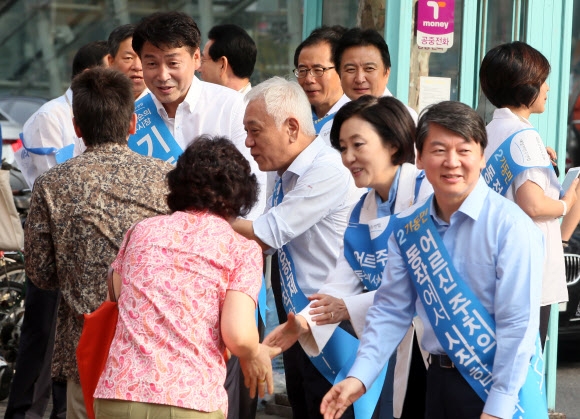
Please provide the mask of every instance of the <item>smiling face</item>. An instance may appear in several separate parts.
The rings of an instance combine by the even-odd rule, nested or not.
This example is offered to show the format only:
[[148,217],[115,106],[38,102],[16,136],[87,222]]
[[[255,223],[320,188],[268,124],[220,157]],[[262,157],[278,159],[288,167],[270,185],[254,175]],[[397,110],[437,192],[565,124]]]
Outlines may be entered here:
[[143,71],[141,61],[139,57],[132,48],[132,36],[119,43],[119,48],[115,57],[108,55],[108,63],[110,67],[120,71],[132,80],[134,96],[136,99],[146,88],[143,76]]
[[457,134],[439,125],[431,123],[422,150],[418,155],[417,162],[417,168],[424,169],[427,178],[433,187],[437,203],[442,212],[441,216],[448,221],[451,214],[456,211],[475,187],[479,179],[481,170],[485,167],[485,161],[483,151],[480,145],[474,141],[467,141]]
[[344,92],[351,100],[355,100],[364,95],[368,94],[380,98],[383,94],[387,85],[390,73],[390,69],[385,68],[379,49],[371,45],[365,46],[358,46],[345,49],[342,55],[340,72],[342,88]]
[[[308,73],[305,78],[298,78],[298,82],[305,92],[318,117],[323,117],[340,98],[343,93],[340,80],[336,69],[329,69],[320,77],[315,77]],[[299,54],[297,69],[309,69],[318,67],[322,68],[333,67],[331,46],[326,42],[304,47]]]
[[144,43],[141,54],[143,65],[143,75],[147,86],[156,97],[163,104],[169,116],[174,118],[177,107],[185,98],[193,80],[195,70],[200,66],[200,56],[199,47],[192,54],[188,47],[170,48],[160,49],[147,42]]
[[288,138],[287,121],[278,128],[273,117],[267,113],[265,102],[261,99],[251,101],[247,106],[244,117],[244,127],[247,133],[245,144],[250,150],[251,154],[258,165],[261,171],[274,171],[283,172],[288,168],[293,158],[288,152]]
[[357,116],[354,116],[344,121],[340,129],[339,145],[343,164],[349,169],[354,179],[356,186],[360,188],[374,188],[384,201],[388,200],[389,191],[397,170],[399,166],[392,164],[392,156],[398,149],[389,145],[385,145],[371,123]]

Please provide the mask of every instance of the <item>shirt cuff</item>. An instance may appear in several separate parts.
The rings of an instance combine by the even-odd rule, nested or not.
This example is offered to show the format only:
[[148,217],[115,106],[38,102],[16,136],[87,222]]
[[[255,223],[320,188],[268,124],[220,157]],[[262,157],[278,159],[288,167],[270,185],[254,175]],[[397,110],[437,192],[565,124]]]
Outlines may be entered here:
[[353,377],[358,379],[362,382],[366,389],[370,388],[378,376],[383,367],[372,363],[365,359],[361,359],[358,355],[347,375],[349,377]]
[[517,395],[510,395],[497,391],[492,388],[489,393],[483,410],[484,413],[501,418],[506,418],[510,419],[513,417],[513,413],[518,400]]
[[361,338],[364,330],[368,308],[372,305],[374,299],[375,291],[365,293],[346,297],[342,297],[349,314],[350,321],[358,338]]
[[310,333],[300,338],[299,341],[304,350],[308,356],[313,357],[319,355],[338,326],[338,323],[323,325],[318,325],[312,320],[312,316],[308,312],[310,309],[310,304],[298,314],[305,318],[310,327]]

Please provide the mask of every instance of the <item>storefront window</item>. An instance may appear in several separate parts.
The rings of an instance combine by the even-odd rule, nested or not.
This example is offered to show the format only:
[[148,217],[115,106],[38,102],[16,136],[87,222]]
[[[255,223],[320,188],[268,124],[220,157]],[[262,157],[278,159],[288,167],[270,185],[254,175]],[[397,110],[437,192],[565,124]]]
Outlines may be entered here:
[[274,75],[288,76],[293,68],[292,62],[294,50],[301,40],[302,28],[302,0],[223,0],[218,3],[211,0],[193,0],[185,5],[182,1],[171,0],[167,2],[124,0],[101,2],[74,0],[66,4],[54,1],[26,0],[16,0],[5,5],[0,15],[0,44],[2,48],[0,71],[0,96],[11,94],[40,96],[51,98],[60,95],[70,83],[70,70],[73,56],[78,48],[89,41],[106,40],[111,30],[122,23],[135,23],[148,14],[161,10],[181,10],[191,15],[197,22],[202,33],[202,47],[211,26],[222,23],[234,23],[245,28],[258,44],[258,60],[252,82],[256,83]]

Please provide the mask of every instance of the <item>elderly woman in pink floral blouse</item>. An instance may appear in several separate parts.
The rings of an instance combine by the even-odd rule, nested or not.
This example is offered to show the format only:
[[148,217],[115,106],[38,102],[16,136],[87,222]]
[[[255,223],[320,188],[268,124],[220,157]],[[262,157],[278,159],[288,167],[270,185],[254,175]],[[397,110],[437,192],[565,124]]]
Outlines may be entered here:
[[227,413],[227,396],[223,386],[226,372],[223,354],[226,347],[240,359],[246,382],[252,396],[273,390],[270,348],[260,345],[254,315],[262,274],[262,253],[258,245],[233,231],[228,220],[248,213],[256,201],[257,183],[247,161],[228,139],[201,136],[189,146],[167,177],[170,192],[166,198],[172,215],[154,217],[138,223],[127,236],[113,265],[115,272],[115,292],[118,296],[119,320],[106,365],[95,393],[95,413],[97,418],[135,417],[224,418]]

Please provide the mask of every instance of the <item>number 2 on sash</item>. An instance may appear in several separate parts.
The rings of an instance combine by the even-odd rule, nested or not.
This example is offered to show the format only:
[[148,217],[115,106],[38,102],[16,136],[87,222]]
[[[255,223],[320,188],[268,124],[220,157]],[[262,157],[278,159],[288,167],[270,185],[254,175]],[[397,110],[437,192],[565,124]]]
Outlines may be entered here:
[[403,229],[401,229],[397,231],[396,234],[398,240],[398,244],[401,245],[404,243],[405,243],[406,239],[404,236],[404,232]]

